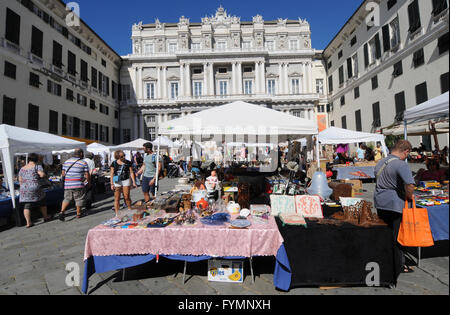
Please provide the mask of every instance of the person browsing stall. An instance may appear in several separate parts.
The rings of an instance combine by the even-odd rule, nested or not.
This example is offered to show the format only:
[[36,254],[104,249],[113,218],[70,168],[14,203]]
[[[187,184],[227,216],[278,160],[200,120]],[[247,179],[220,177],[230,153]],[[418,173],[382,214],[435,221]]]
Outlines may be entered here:
[[144,196],[146,202],[150,201],[150,192],[154,197],[156,190],[156,176],[162,168],[161,157],[157,166],[157,155],[153,151],[153,144],[149,142],[149,143],[144,144],[144,151],[145,153],[144,162],[141,168],[138,172],[137,175],[143,174],[142,183],[141,183]]
[[89,166],[84,160],[84,153],[82,149],[76,149],[72,158],[68,159],[63,165],[62,174],[62,178],[64,178],[64,200],[62,204],[61,211],[58,217],[60,221],[65,221],[65,213],[71,201],[74,200],[76,207],[77,218],[81,218],[82,214],[81,210],[85,202],[86,196],[86,182],[89,186],[91,180],[89,172]]
[[39,178],[45,178],[46,176],[41,165],[38,165],[39,158],[37,154],[30,154],[28,158],[28,164],[21,168],[19,172],[20,194],[19,200],[24,209],[24,214],[27,224],[27,228],[30,228],[34,226],[31,218],[31,211],[35,208],[39,208],[43,216],[45,222],[51,221],[51,217],[47,215],[46,197],[45,193],[39,183]]
[[396,261],[400,262],[401,266],[395,267],[400,269],[403,268],[402,273],[413,272],[409,267],[405,265],[405,257],[401,246],[397,241],[400,226],[402,219],[403,208],[405,207],[405,201],[413,200],[414,194],[415,182],[410,169],[406,161],[412,149],[411,143],[405,140],[399,140],[396,144],[391,154],[377,164],[375,168],[376,180],[376,186],[374,198],[375,207],[379,216],[388,226],[392,231],[394,237]]
[[130,192],[131,188],[137,188],[135,177],[131,161],[126,160],[124,151],[116,151],[114,154],[115,161],[111,165],[110,169],[111,185],[111,189],[114,193],[115,200],[114,201],[114,208],[117,217],[120,206],[120,198],[123,193],[124,200],[129,210],[131,209],[131,205]]

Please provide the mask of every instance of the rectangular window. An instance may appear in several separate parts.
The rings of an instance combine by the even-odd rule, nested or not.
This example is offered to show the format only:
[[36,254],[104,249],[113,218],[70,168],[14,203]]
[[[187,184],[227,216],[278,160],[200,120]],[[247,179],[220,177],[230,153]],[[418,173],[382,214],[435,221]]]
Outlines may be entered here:
[[320,95],[324,95],[324,80],[322,79],[316,79],[316,93],[318,93]]
[[371,81],[372,81],[372,90],[374,90],[378,88],[378,77],[376,76],[374,76]]
[[35,130],[39,130],[39,107],[30,103],[29,105],[28,112],[28,129]]
[[375,129],[381,127],[381,119],[380,104],[381,103],[377,102],[372,105],[373,117],[373,123],[372,127]]
[[267,41],[266,44],[266,49],[269,51],[274,51],[275,49],[275,44],[273,40],[269,41]]
[[201,44],[199,43],[192,43],[191,46],[191,50],[194,51],[200,51],[201,49]]
[[424,64],[425,63],[425,59],[424,52],[423,48],[420,49],[414,53],[413,58],[414,67],[416,68]]
[[122,100],[122,101],[126,101],[130,99],[131,98],[131,94],[130,85],[121,85],[122,93],[121,92]]
[[432,12],[433,16],[437,16],[448,8],[447,0],[433,0],[432,2],[433,6],[433,10]]
[[96,104],[95,100],[92,100],[91,98],[90,103],[90,109],[95,110],[96,110]]
[[334,120],[330,122],[330,126],[334,127],[335,125],[335,124]]
[[43,32],[36,28],[37,27],[32,26],[32,30],[31,47],[31,53],[38,57],[42,58],[43,48]]
[[341,124],[343,129],[347,129],[347,123],[346,116],[342,116],[344,117],[341,117]]
[[328,69],[328,70],[332,68],[332,61],[329,61],[327,65]]
[[77,102],[78,104],[83,106],[87,106],[87,97],[80,94],[77,94]]
[[352,78],[353,76],[353,71],[352,60],[353,59],[349,58],[347,60],[347,67],[348,79]]
[[341,86],[344,82],[344,68],[342,65],[339,69],[339,83]]
[[85,121],[84,124],[84,128],[85,126],[84,131],[85,129],[84,134],[84,138],[86,139],[90,139],[92,138],[91,131],[91,122],[89,121]]
[[80,62],[80,77],[81,81],[86,82],[88,81],[88,65],[85,61],[81,59]]
[[361,110],[357,110],[355,113],[355,119],[356,127],[356,131],[357,131],[361,132],[362,130],[362,125],[361,114]]
[[355,35],[351,40],[350,44],[352,48],[357,42],[357,38]]
[[301,93],[300,86],[300,79],[296,78],[291,80],[291,84],[292,94],[297,95],[295,94],[299,94]]
[[243,41],[242,44],[242,48],[245,49],[251,49],[251,41]]
[[146,83],[146,93],[147,99],[155,99],[155,83]]
[[75,117],[73,117],[73,123],[72,136],[78,138],[81,136],[81,122],[79,118]]
[[387,3],[387,9],[390,10],[397,2],[397,0],[388,0]]
[[154,45],[152,44],[145,44],[144,47],[144,54],[149,55],[153,54],[154,52]]
[[442,74],[440,78],[441,86],[441,93],[443,94],[449,91],[449,72]]
[[193,88],[194,94],[195,97],[199,97],[203,95],[202,86],[203,88],[203,82],[199,81],[195,81],[193,84]]
[[419,105],[427,101],[428,101],[427,83],[425,82],[423,82],[415,87],[416,99],[416,105]]
[[227,46],[227,45],[226,41],[219,41],[216,46],[217,50],[224,51],[222,50],[226,50]]
[[16,100],[17,99],[10,98],[5,95],[3,97],[3,118],[2,123],[8,125],[15,126]]
[[169,43],[168,52],[173,54],[174,53],[177,51],[177,43]]
[[75,97],[74,99],[74,94],[73,90],[70,89],[66,89],[66,99],[70,101],[74,101]]
[[106,68],[107,65],[105,60],[103,58],[101,61],[102,66]]
[[61,68],[63,67],[62,58],[62,45],[55,41],[53,41],[53,62],[52,60],[53,65],[59,68]]
[[227,86],[228,88],[228,82],[226,81],[219,81],[219,95],[223,96],[228,95],[228,91]]
[[244,93],[245,95],[249,95],[253,94],[252,88],[253,84],[253,81],[251,80],[244,80]]
[[49,133],[54,134],[58,134],[58,112],[50,110],[49,113]]
[[6,14],[6,21],[5,34],[5,38],[9,41],[19,46],[20,44],[20,24],[21,20],[20,16],[13,11],[8,8],[7,7]]
[[276,89],[275,91],[276,85],[276,81],[273,79],[271,79],[267,81],[268,88],[267,88],[269,96],[270,95],[275,95],[276,93]]
[[290,40],[289,44],[290,48],[290,50],[297,50],[298,48],[298,41],[296,40]]
[[418,0],[414,0],[408,7],[409,26],[409,30],[408,28],[409,33],[414,33],[419,29],[421,28],[421,23],[419,5]]
[[98,87],[97,82],[98,84],[97,79],[97,71],[93,66],[91,69],[91,83],[92,87],[96,88]]
[[345,105],[345,96],[341,96],[340,101],[340,105],[343,106]]
[[354,90],[354,98],[357,99],[360,97],[360,88],[358,87],[357,86]]
[[54,82],[50,80],[48,80],[47,89],[48,92],[52,94],[57,96],[61,96],[62,94],[62,89],[61,85]]
[[403,120],[403,114],[406,109],[405,94],[404,92],[400,92],[395,95],[395,102],[396,116],[396,120],[399,121]]
[[76,55],[74,54],[70,51],[68,51],[68,68],[67,72],[72,75],[74,76],[77,74],[76,67]]
[[16,78],[16,72],[17,68],[16,65],[13,64],[8,62],[9,61],[5,61],[4,66],[4,74],[5,76],[15,80]]
[[402,61],[400,61],[395,64],[394,63],[394,67],[393,76],[396,77],[401,76],[403,74],[403,70]]
[[29,85],[34,87],[39,88],[41,84],[39,75],[36,74],[32,72],[30,72]]
[[178,83],[176,82],[174,82],[170,84],[170,91],[171,99],[175,99],[178,98]]
[[330,76],[328,79],[329,93],[332,93],[333,91],[333,76]]
[[343,51],[342,50],[338,52],[338,59],[342,58],[343,56]]
[[439,38],[438,41],[439,54],[441,55],[446,52],[449,51],[449,34],[447,31],[447,33]]
[[118,96],[118,86],[116,82],[112,81],[112,98],[115,100],[117,100]]

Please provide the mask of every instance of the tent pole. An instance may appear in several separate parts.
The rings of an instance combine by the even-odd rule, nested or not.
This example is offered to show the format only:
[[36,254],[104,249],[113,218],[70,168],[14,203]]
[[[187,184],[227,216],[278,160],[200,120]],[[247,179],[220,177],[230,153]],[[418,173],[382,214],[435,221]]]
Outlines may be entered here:
[[320,148],[319,137],[320,136],[316,135],[316,152],[318,168],[319,169],[321,168],[320,159]]
[[404,124],[404,140],[408,140],[407,127],[407,122],[405,119]]
[[156,168],[156,173],[155,190],[155,197],[156,197],[158,192],[159,176],[160,169],[159,168],[159,163],[160,149],[161,135],[159,135],[158,138],[158,147],[157,151]]

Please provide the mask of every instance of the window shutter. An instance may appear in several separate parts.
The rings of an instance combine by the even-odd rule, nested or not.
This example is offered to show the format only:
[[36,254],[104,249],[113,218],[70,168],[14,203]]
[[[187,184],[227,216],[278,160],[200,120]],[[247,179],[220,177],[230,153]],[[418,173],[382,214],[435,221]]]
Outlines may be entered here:
[[376,53],[376,57],[377,59],[381,58],[381,46],[380,37],[378,33],[375,36],[375,41]]
[[354,77],[353,76],[353,71],[352,62],[352,58],[348,58],[347,60],[347,64],[348,78]]
[[443,94],[449,91],[449,72],[442,74],[440,78],[441,86],[441,93]]
[[3,119],[2,123],[8,125],[15,126],[16,100],[17,99],[10,98],[5,95],[3,97]]
[[8,8],[7,7],[6,16],[6,21],[5,38],[9,41],[17,45],[20,45],[20,24],[21,20],[20,16],[13,11]]
[[421,26],[420,14],[419,9],[418,0],[414,0],[408,7],[408,9],[409,23],[410,27],[408,31],[411,33],[413,33],[418,30]]
[[383,38],[383,42],[384,52],[389,51],[391,47],[390,42],[390,37],[389,24],[388,24],[384,26],[383,26],[382,30]]
[[447,32],[446,34],[442,36],[438,39],[438,43],[439,53],[440,55],[448,51],[449,49],[449,33]]
[[368,67],[369,63],[369,57],[368,46],[367,42],[364,46],[364,53],[365,67]]
[[428,97],[427,86],[426,82],[422,82],[424,83],[418,85],[415,87],[416,97],[416,105],[419,105],[427,101],[428,101]]
[[31,52],[35,55],[41,58],[42,58],[43,36],[43,32],[36,28],[37,27],[32,26],[32,33],[31,48]]
[[433,5],[433,9],[432,14],[435,16],[439,15],[442,12],[448,8],[447,1],[448,0],[434,0],[432,1]]

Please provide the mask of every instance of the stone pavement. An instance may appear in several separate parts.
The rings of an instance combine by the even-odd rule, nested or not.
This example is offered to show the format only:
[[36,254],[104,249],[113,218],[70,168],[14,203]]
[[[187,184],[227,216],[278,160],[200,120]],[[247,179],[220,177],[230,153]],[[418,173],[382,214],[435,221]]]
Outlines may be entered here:
[[[182,284],[183,263],[162,259],[157,263],[154,261],[144,265],[127,269],[124,282],[122,279],[122,271],[116,271],[103,274],[96,274],[91,277],[89,291],[93,295],[254,295],[449,295],[449,272],[448,241],[441,246],[444,250],[444,257],[438,257],[434,254],[423,252],[424,258],[420,269],[416,267],[414,273],[401,275],[395,288],[352,287],[331,289],[309,288],[296,288],[287,293],[276,290],[273,285],[274,258],[255,258],[253,262],[256,279],[252,284],[247,260],[245,270],[246,277],[243,284],[212,283],[207,281],[207,261],[188,265],[186,285]],[[83,261],[85,240],[88,230],[114,216],[112,209],[113,197],[109,195],[98,201],[90,215],[81,219],[74,219],[74,210],[71,210],[64,223],[57,220],[44,224],[39,218],[34,228],[30,229],[13,227],[0,232],[0,295],[79,295],[84,267]],[[69,287],[66,283],[68,272],[65,267],[70,263],[76,263],[80,268],[80,285]],[[161,190],[166,191],[175,186],[176,180],[164,179],[161,183]],[[139,189],[132,192],[133,200],[143,199]],[[365,184],[365,188],[370,192],[372,184]]]

